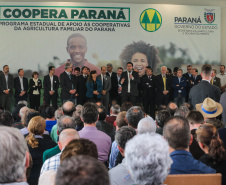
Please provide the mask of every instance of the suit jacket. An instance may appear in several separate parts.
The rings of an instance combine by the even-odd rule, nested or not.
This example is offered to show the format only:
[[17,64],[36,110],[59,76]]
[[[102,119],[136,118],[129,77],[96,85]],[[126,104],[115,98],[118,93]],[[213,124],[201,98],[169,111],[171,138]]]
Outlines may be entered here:
[[207,81],[206,80],[202,80],[202,81],[191,89],[189,95],[189,102],[191,103],[194,108],[197,103],[203,103],[204,99],[208,97],[216,101],[217,102],[219,102],[221,94],[219,88],[211,84]]
[[[111,99],[115,99],[117,97],[118,93],[118,86],[117,73],[113,72],[112,71],[111,80],[111,88],[109,92],[110,94]],[[111,75],[107,72],[106,75],[109,76]]]
[[102,86],[102,90],[106,90],[106,95],[110,93],[109,92],[111,88],[111,80],[110,76],[105,75],[104,82],[104,87],[103,84],[101,75],[98,75],[97,78],[100,79],[103,87]]
[[149,80],[148,77],[146,74],[141,77],[141,82],[142,90],[143,98],[146,98],[148,96],[152,96],[154,99],[155,93],[155,89],[156,85],[155,82],[156,78],[153,74]]
[[[133,79],[134,80],[130,79],[130,92],[132,96],[138,96],[138,83],[140,83],[140,78],[137,72],[136,71],[132,71],[132,76],[135,78]],[[122,88],[122,93],[121,91],[122,96],[126,96],[126,95],[128,92],[128,75],[126,70],[125,72],[123,72],[120,79],[119,84],[121,84]],[[123,84],[122,85],[121,80],[124,78],[125,79]]]
[[[159,95],[163,95],[164,88],[163,77],[162,79],[162,74],[160,74],[156,76],[155,84],[157,89],[157,94]],[[168,75],[166,75],[166,90],[170,91],[169,92],[168,94],[170,93],[172,85],[171,77]]]
[[[86,81],[88,82],[86,84],[87,88],[86,97],[91,98],[93,98],[93,90],[94,92],[93,86],[93,82]],[[97,98],[101,98],[101,93],[102,89],[103,89],[101,80],[97,78],[96,80],[97,86],[97,90],[99,94],[97,97]]]
[[33,77],[31,80],[30,78],[29,85],[29,94],[33,94],[34,89],[35,90],[38,90],[39,92],[39,94],[41,94],[40,89],[41,91],[42,85],[42,83],[40,79],[38,79],[38,84],[36,87],[34,80],[33,82]]
[[[3,72],[0,76],[0,94],[6,94],[2,91],[7,90],[6,81],[4,73]],[[8,89],[10,89],[9,94],[11,94],[12,96],[13,92],[14,82],[13,75],[9,74],[8,75]]]
[[[44,77],[43,85],[44,87],[44,96],[49,94],[49,91],[51,91],[51,82],[50,77],[51,76],[47,75],[45,76]],[[57,76],[53,75],[53,91],[55,91],[55,94],[58,94],[59,82],[59,80]]]
[[[190,89],[194,86],[201,82],[202,78],[201,75],[197,75],[196,78],[196,80],[193,76],[190,78],[190,82],[188,82],[190,87]],[[191,84],[191,82],[192,82],[192,83]]]
[[77,77],[77,90],[80,98],[85,98],[86,96],[87,89],[86,85],[88,77],[87,75],[86,79],[83,75],[81,75]]
[[221,88],[221,83],[220,78],[219,78],[215,76],[214,80],[213,81],[213,85],[217,86],[217,87]]
[[[15,94],[15,98],[18,98],[22,90],[19,77],[15,77],[17,78],[14,78],[14,82]],[[25,92],[26,90],[26,93],[22,96],[26,98],[28,97],[27,90],[28,92],[28,79],[25,77],[23,77],[23,87]]]
[[183,97],[186,97],[187,95],[187,88],[186,90],[187,84],[187,79],[185,77],[181,77],[180,84],[179,82],[179,78],[177,77],[176,76],[173,80],[173,85],[174,93],[173,91],[174,97],[177,97],[179,89],[181,92]]
[[115,133],[115,127],[111,124],[110,124],[103,120],[98,120],[96,123],[96,125],[97,129],[105,133],[109,136],[111,137],[112,142],[114,141]]
[[[65,72],[61,73],[60,77],[61,93],[61,99],[66,100],[66,99],[70,99],[71,97],[70,90],[73,90],[72,87],[73,84],[75,90],[76,88],[76,80],[74,76],[75,75],[71,75],[71,81],[67,73],[64,71]],[[74,96],[73,96],[74,98],[76,97]]]

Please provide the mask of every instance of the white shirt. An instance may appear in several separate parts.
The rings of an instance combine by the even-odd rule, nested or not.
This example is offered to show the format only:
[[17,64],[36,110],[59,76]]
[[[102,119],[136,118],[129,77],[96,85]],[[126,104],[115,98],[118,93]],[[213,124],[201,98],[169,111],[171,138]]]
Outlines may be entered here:
[[21,91],[24,91],[23,82],[23,77],[21,77],[19,76],[20,83],[21,87]]
[[111,78],[112,72],[110,73],[111,72],[108,72]]
[[[119,88],[122,86],[119,84],[120,76],[117,75],[118,84],[118,88]],[[122,92],[117,92],[120,94]]]
[[221,87],[222,86],[226,85],[226,74],[225,72],[222,76],[221,72],[220,74],[217,74],[216,77],[220,78],[221,83]]
[[6,88],[8,91],[8,74],[6,75],[5,73],[6,84]]
[[51,91],[53,91],[53,75],[52,78],[49,74],[50,78],[51,84]]
[[129,76],[129,74],[132,74],[132,70],[131,72],[127,71],[128,79],[128,93],[130,93],[130,80],[131,80]]

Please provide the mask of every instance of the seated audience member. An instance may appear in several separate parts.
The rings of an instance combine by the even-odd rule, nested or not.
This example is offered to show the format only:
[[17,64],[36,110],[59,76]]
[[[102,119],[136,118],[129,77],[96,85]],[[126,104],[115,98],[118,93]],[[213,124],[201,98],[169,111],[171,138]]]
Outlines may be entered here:
[[75,110],[76,112],[76,108],[74,103],[70,101],[66,101],[62,106],[63,114],[71,117],[73,114]]
[[180,108],[176,110],[176,111],[174,115],[175,116],[179,116],[186,117],[189,112],[189,109],[185,106],[180,106]]
[[[129,184],[134,184],[132,179],[130,178],[126,178],[129,174],[129,173],[126,168],[125,163],[125,158],[124,160],[123,158],[122,162],[115,167],[110,170],[109,173],[111,184],[120,184],[124,183]],[[127,126],[124,126],[121,128],[116,132],[115,139],[118,148],[120,152],[123,157],[124,158],[124,152],[126,144],[126,143],[136,135],[136,131],[132,128]]]
[[113,105],[112,105],[110,109],[110,116],[106,117],[106,122],[107,122],[113,125],[119,112],[120,112],[120,106],[117,104]]
[[137,131],[138,129],[138,134],[151,133],[155,133],[156,131],[156,124],[154,120],[150,117],[146,117],[146,118],[141,119],[138,124]]
[[156,118],[157,127],[158,127],[156,131],[156,133],[157,133],[161,135],[163,135],[163,128],[166,120],[171,116],[169,112],[165,110],[161,110],[157,113]]
[[64,184],[71,185],[110,185],[109,176],[108,177],[108,172],[105,166],[96,159],[90,156],[78,155],[79,156],[74,156],[70,158],[63,160],[59,167],[57,171],[56,178],[56,184],[54,185],[66,185]]
[[95,143],[97,146],[98,154],[98,158],[101,162],[105,162],[108,160],[108,156],[110,152],[111,143],[111,139],[108,135],[103,132],[98,130],[96,127],[96,123],[98,119],[98,108],[96,104],[92,103],[87,103],[83,106],[81,114],[81,118],[84,123],[84,128],[78,132],[81,139],[82,138],[88,139]]
[[132,107],[133,107],[133,104],[129,102],[125,102],[121,105],[120,112],[127,111]]
[[193,158],[192,154],[189,151],[189,145],[191,137],[189,124],[187,120],[183,117],[179,116],[175,116],[168,119],[163,129],[163,135],[168,142],[170,150],[170,155],[173,161],[173,164],[171,165],[170,174],[206,174],[215,173],[217,172],[213,169],[207,166],[201,162]]
[[200,161],[207,165],[216,170],[217,173],[221,173],[222,175],[222,185],[225,185],[226,183],[226,153],[223,142],[222,141],[219,137],[219,135],[217,129],[212,125],[207,123],[205,124],[200,126],[196,131],[197,136],[197,140],[201,149],[206,153],[200,158]]
[[166,142],[163,137],[158,134],[153,133],[151,134],[145,134],[137,135],[127,142],[125,149],[125,164],[127,171],[128,169],[127,175],[123,179],[133,179],[133,183],[128,183],[131,184],[149,185],[147,184],[154,185],[158,185],[163,184],[169,172],[170,167],[172,163],[169,153],[169,148]]
[[[119,152],[116,141],[115,140],[112,144],[110,157],[109,158],[109,169],[113,168],[115,165],[116,159],[119,153]],[[117,116],[116,121],[117,126],[116,124],[116,130],[118,130],[124,126],[128,126],[127,122],[126,121],[126,111],[122,111],[124,112],[120,112]]]
[[144,119],[144,113],[141,109],[141,108],[137,106],[133,106],[135,107],[132,107],[128,110],[126,114],[126,118],[128,125],[129,126],[135,129],[137,129],[137,126],[139,122],[143,117]]
[[78,133],[75,129],[69,128],[68,129],[64,129],[60,134],[59,136],[59,140],[58,145],[61,152],[53,156],[45,161],[41,169],[41,174],[46,171],[52,170],[56,171],[60,163],[60,157],[62,153],[62,151],[67,145],[71,140],[75,139],[79,139],[79,137]]
[[201,104],[196,104],[196,110],[200,111],[202,114],[206,123],[210,123],[212,124],[219,129],[224,127],[223,123],[219,120],[215,118],[220,115],[222,113],[223,109],[220,103],[215,102],[214,100],[210,98],[206,98]]
[[194,110],[189,112],[186,118],[188,121],[190,128],[191,134],[193,139],[192,142],[189,147],[189,150],[192,155],[195,159],[199,160],[201,156],[205,155],[204,154],[203,150],[199,147],[198,143],[195,138],[196,138],[196,131],[200,126],[204,124],[204,118],[202,114],[198,111]]
[[78,131],[82,130],[82,129],[84,126],[83,121],[82,121],[80,116],[76,116],[76,115],[75,111],[72,117],[72,119],[73,117],[76,123],[76,128],[74,128]]
[[3,112],[4,111],[0,112],[0,125],[5,126],[9,126],[10,127],[14,124],[14,120],[13,117],[9,111],[5,111]]
[[44,105],[39,106],[38,108],[38,112],[42,118],[43,117],[45,120],[46,118],[46,110],[48,106],[49,105],[42,104]]
[[186,102],[182,104],[181,105],[180,107],[184,106],[188,108],[190,112],[192,109],[193,111],[193,106],[187,102]]
[[16,122],[20,122],[21,121],[21,117],[19,116],[19,112],[22,107],[27,106],[24,104],[18,104],[15,106],[14,107],[12,111],[12,115],[14,119],[15,124]]
[[1,147],[0,162],[0,170],[1,168],[0,177],[0,184],[9,185],[27,185],[26,170],[28,168],[29,164],[29,154],[26,142],[25,141],[23,136],[18,129],[4,126],[0,126],[0,143]]
[[223,124],[226,125],[226,100],[225,102],[226,98],[226,92],[225,92],[221,95],[220,100],[220,104],[222,105],[223,109],[222,116]]
[[61,116],[63,116],[63,114],[62,107],[60,107],[55,111],[54,116],[55,114],[55,120],[56,118],[57,122],[52,128],[50,136],[51,136],[52,140],[56,142],[57,144],[58,139],[57,128],[57,124]]
[[20,121],[13,124],[12,127],[20,129],[24,128],[23,119],[22,120],[23,116],[29,108],[25,106],[21,108],[19,112],[19,117],[21,118]]
[[26,138],[26,140],[28,144],[28,148],[31,155],[32,156],[33,164],[31,171],[30,176],[28,180],[28,183],[34,185],[38,184],[38,180],[40,173],[41,168],[43,163],[42,156],[43,156],[43,152],[48,149],[56,146],[56,144],[54,141],[46,139],[44,139],[42,135],[43,135],[46,126],[45,122],[45,119],[40,116],[36,116],[31,119],[28,125],[29,134]]
[[50,133],[51,133],[52,128],[57,122],[56,118],[55,120],[55,114],[54,116],[55,111],[53,107],[47,107],[45,111],[46,113],[46,129],[44,129]]
[[169,102],[169,103],[166,108],[166,109],[171,115],[172,116],[173,116],[178,108],[177,104],[173,102]]
[[81,116],[81,111],[83,106],[81,105],[77,105],[76,107],[76,111],[75,112],[76,116]]
[[103,106],[99,106],[98,109],[99,114],[99,118],[97,122],[96,121],[96,125],[97,129],[105,133],[110,137],[111,137],[111,141],[113,142],[114,141],[115,131],[115,127],[111,124],[105,121],[105,120],[107,116],[107,111],[105,107]]
[[[71,128],[71,129],[75,129],[76,127],[76,123],[74,119],[68,116],[61,116],[59,120],[58,119],[57,130],[57,134],[60,135],[60,134],[63,130]],[[43,162],[48,159],[57,154],[61,152],[60,147],[59,149],[59,145],[58,145],[53,148],[46,150],[43,154]]]

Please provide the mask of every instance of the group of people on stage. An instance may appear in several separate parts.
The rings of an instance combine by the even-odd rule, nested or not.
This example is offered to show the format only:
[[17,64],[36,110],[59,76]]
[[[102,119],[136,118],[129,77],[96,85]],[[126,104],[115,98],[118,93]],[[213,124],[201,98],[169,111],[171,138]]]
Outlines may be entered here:
[[[81,69],[78,67],[73,68],[73,64],[69,62],[64,64],[65,71],[60,74],[60,80],[55,74],[55,66],[49,66],[49,74],[44,76],[43,85],[41,80],[38,77],[38,72],[33,72],[32,77],[28,84],[28,79],[24,75],[24,69],[18,69],[18,77],[14,78],[9,72],[9,66],[7,65],[3,66],[3,72],[0,76],[0,103],[3,108],[9,111],[13,95],[13,88],[15,88],[15,104],[22,100],[27,101],[29,94],[30,107],[37,110],[40,105],[41,89],[44,88],[44,101],[46,105],[51,105],[57,110],[58,90],[60,84],[61,88],[61,99],[63,103],[69,100],[77,104],[83,104],[88,101],[101,101],[104,106],[109,110],[109,106],[113,100],[120,104],[129,101],[134,105],[138,104],[139,105],[143,104],[145,112],[153,117],[155,113],[156,105],[158,109],[164,108],[170,101],[174,101],[178,106],[188,101],[193,105],[191,98],[189,98],[189,93],[192,87],[196,85],[202,81],[202,77],[198,74],[198,70],[190,65],[187,66],[187,73],[183,73],[183,70],[175,67],[172,74],[170,72],[171,70],[165,66],[161,66],[161,74],[155,76],[151,67],[147,66],[145,69],[145,74],[141,77],[135,68],[133,68],[133,62],[128,62],[125,70],[121,67],[117,68],[117,72],[113,72],[113,67],[110,63],[100,68],[101,74],[98,75],[96,70],[91,70],[84,65]],[[220,74],[216,74],[216,69],[212,69],[211,79],[210,84],[217,86],[223,93],[226,89],[226,82],[225,65],[220,65]]]

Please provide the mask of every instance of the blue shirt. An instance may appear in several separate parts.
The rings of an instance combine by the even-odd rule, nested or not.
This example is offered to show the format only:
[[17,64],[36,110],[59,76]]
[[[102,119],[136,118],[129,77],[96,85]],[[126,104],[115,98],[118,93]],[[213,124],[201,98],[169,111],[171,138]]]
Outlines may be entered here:
[[115,167],[115,162],[117,158],[118,152],[119,154],[119,149],[118,149],[116,141],[115,140],[112,144],[110,157],[109,158],[109,167],[110,169],[114,167]]
[[192,154],[189,152],[185,150],[179,150],[172,152],[170,155],[173,161],[173,164],[171,165],[170,174],[207,174],[216,173],[216,170],[213,169],[207,166],[201,162],[193,158]]

